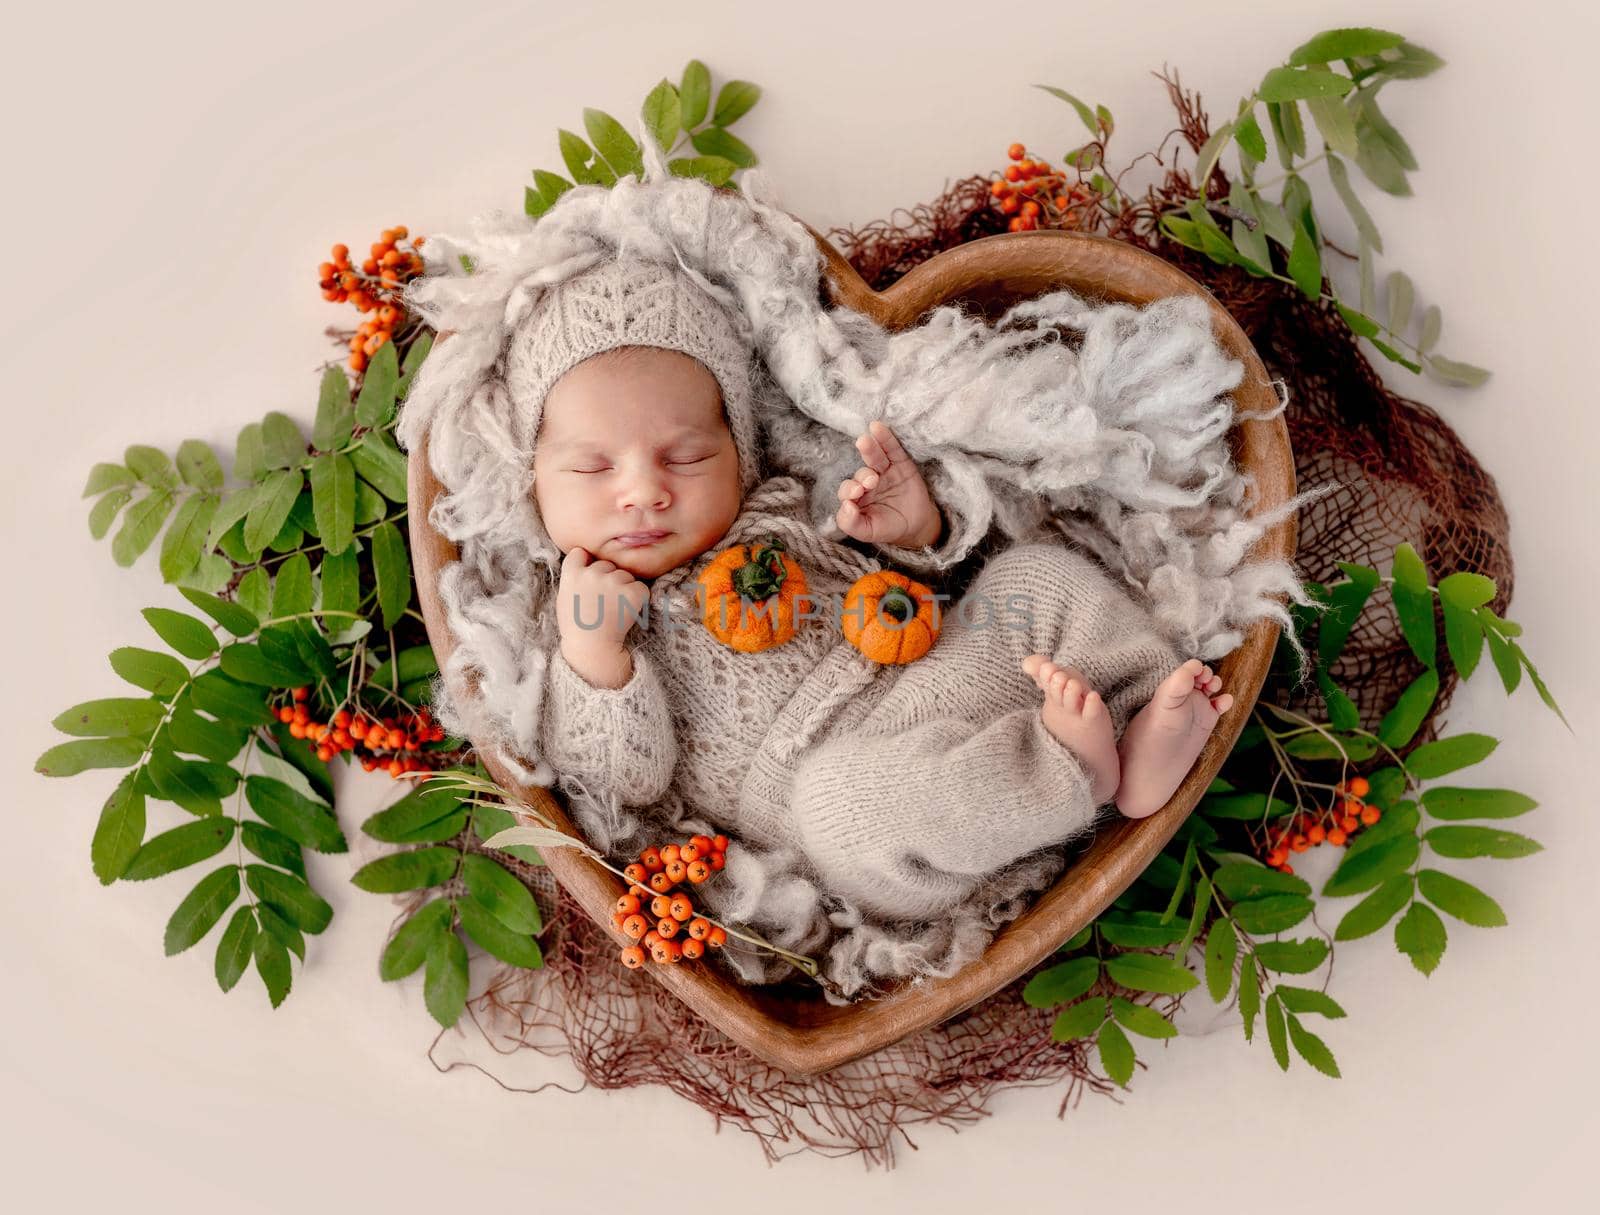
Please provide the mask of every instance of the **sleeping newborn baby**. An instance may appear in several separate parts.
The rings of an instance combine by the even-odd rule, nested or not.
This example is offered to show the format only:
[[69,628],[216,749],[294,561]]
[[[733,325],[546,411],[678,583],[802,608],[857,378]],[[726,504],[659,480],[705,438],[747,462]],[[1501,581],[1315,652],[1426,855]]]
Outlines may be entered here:
[[[755,653],[734,652],[701,623],[695,579],[720,551],[776,538],[804,573],[812,601],[841,597],[860,576],[885,566],[930,582],[946,523],[922,473],[888,426],[872,421],[854,441],[862,466],[838,486],[837,529],[862,547],[824,536],[811,518],[809,487],[797,476],[762,477],[746,350],[716,304],[674,270],[614,261],[567,282],[543,301],[531,324],[552,327],[508,366],[507,387],[536,421],[532,491],[540,521],[563,556],[553,605],[560,645],[550,658],[541,725],[542,750],[556,771],[629,807],[653,807],[672,790],[688,813],[756,847],[797,849],[824,888],[889,921],[927,919],[948,911],[1017,859],[1084,833],[1107,802],[1131,818],[1149,815],[1167,803],[1232,699],[1210,667],[1176,653],[1142,608],[1089,557],[1057,542],[1017,545],[990,558],[961,602],[942,612],[942,630],[930,653],[907,666],[875,663],[850,644],[825,612],[805,618],[791,640]],[[649,325],[600,321],[644,298],[657,321]]]

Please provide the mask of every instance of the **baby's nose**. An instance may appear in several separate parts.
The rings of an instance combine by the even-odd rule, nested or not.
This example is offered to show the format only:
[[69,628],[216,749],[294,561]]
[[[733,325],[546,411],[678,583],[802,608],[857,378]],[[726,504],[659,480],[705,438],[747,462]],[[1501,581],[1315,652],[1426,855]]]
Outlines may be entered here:
[[620,496],[619,506],[624,509],[663,510],[670,504],[670,494],[664,477],[657,473],[637,473],[627,481]]

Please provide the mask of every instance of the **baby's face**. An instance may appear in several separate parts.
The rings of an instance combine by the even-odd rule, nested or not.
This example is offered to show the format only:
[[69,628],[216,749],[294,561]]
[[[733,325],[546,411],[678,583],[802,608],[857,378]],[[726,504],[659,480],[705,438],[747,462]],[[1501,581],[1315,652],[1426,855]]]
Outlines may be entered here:
[[[621,358],[604,354],[578,364],[559,379],[547,395],[535,447],[535,500],[548,533],[563,554],[579,546],[642,579],[651,579],[706,553],[732,527],[741,503],[739,466],[732,436],[723,416],[719,387],[713,374],[700,362],[677,351],[648,347],[630,350]],[[660,536],[634,538],[639,532],[665,532]]]

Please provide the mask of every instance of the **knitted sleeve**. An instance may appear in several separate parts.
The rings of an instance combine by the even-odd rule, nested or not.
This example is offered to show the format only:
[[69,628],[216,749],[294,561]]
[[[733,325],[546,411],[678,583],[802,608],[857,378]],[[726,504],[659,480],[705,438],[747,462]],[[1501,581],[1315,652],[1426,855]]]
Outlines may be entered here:
[[557,647],[549,664],[543,723],[543,753],[557,773],[579,777],[590,788],[614,792],[625,806],[649,806],[660,800],[667,792],[677,760],[678,744],[667,698],[653,660],[639,648],[632,651],[633,673],[628,683],[617,689],[596,688],[575,671]]

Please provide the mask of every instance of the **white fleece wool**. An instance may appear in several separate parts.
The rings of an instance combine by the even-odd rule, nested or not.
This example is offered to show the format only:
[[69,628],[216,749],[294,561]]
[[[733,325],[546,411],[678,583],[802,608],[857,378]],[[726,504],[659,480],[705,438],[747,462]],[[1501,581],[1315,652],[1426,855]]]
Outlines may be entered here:
[[[792,475],[810,485],[810,519],[820,535],[838,540],[836,486],[860,464],[852,441],[873,417],[885,420],[923,470],[949,524],[939,549],[917,553],[876,545],[885,560],[947,570],[991,532],[1005,543],[1064,539],[1092,554],[1136,596],[1178,651],[1215,661],[1233,650],[1261,616],[1293,626],[1277,596],[1312,605],[1287,561],[1241,563],[1252,542],[1315,493],[1247,519],[1248,476],[1232,465],[1227,440],[1243,368],[1217,346],[1204,300],[1184,295],[1139,308],[1091,302],[1061,290],[1015,305],[992,326],[954,305],[936,308],[914,328],[891,334],[865,316],[821,303],[823,261],[808,231],[776,206],[764,174],[747,173],[742,194],[667,173],[659,148],[643,134],[647,178],[569,190],[540,220],[500,214],[475,224],[472,237],[430,236],[426,275],[407,289],[408,304],[450,339],[438,344],[410,387],[397,432],[408,450],[426,436],[432,469],[444,488],[429,522],[461,546],[462,559],[442,572],[440,590],[457,646],[441,674],[434,696],[438,717],[533,784],[552,785],[557,773],[539,747],[549,669],[558,641],[552,605],[561,560],[533,506],[531,404],[515,400],[504,379],[506,345],[544,287],[616,256],[674,261],[747,329],[762,369],[755,402],[768,472]],[[968,921],[957,944],[947,923],[891,930],[865,924],[848,904],[796,877],[780,851],[730,864],[718,880],[779,943],[812,951],[828,943],[864,984],[867,974],[946,973],[983,949],[987,930]],[[621,845],[640,824],[602,820],[591,799],[585,828]],[[1060,871],[1059,854],[1028,859],[1041,883]],[[776,977],[773,966],[747,959],[750,977]],[[1015,915],[1019,906],[981,909],[989,920]]]

